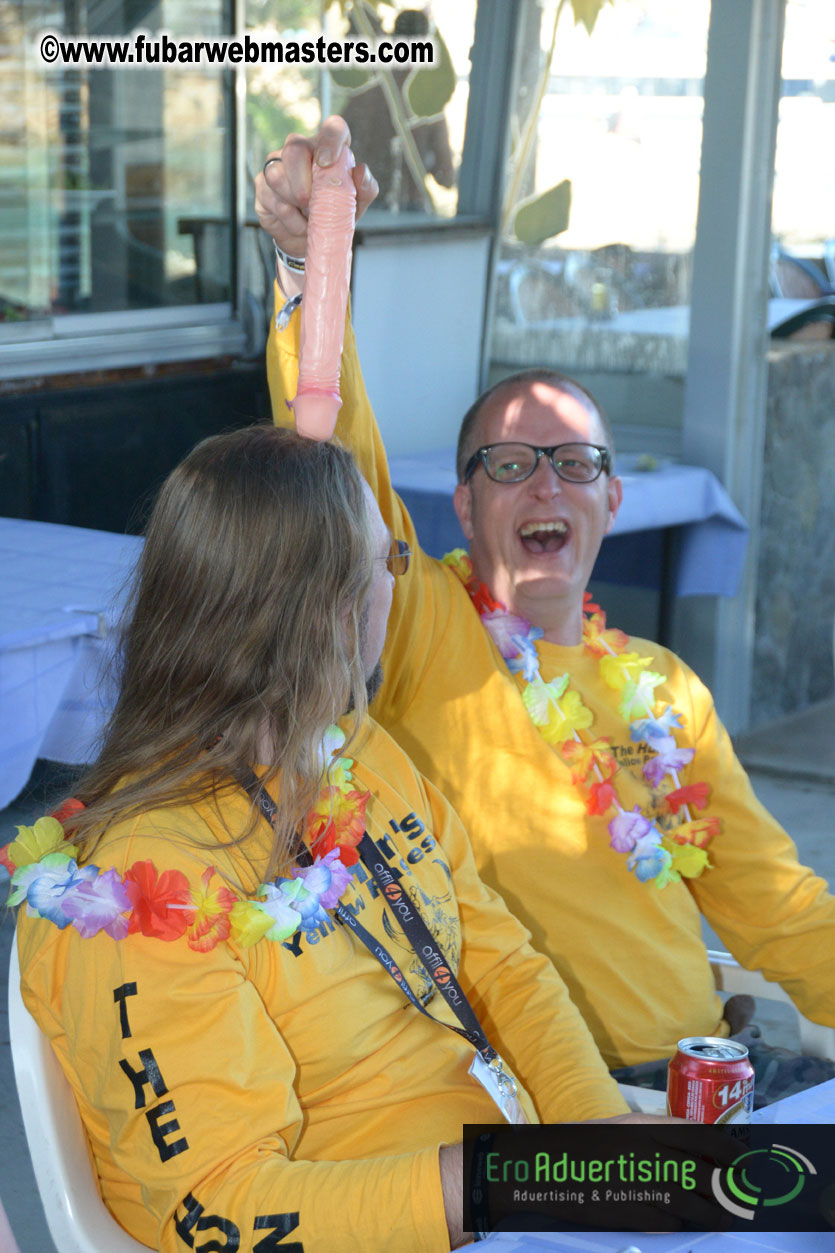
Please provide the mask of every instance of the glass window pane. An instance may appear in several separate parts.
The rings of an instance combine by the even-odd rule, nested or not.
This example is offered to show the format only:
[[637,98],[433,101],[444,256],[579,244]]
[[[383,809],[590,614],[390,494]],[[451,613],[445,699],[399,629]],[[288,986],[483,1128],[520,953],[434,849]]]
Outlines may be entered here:
[[60,6],[45,0],[0,0],[7,56],[0,60],[0,158],[0,316],[7,325],[72,314],[100,313],[231,300],[231,115],[228,79],[220,69],[47,68],[34,53],[37,33],[46,29],[71,36],[130,36],[139,31],[169,31],[173,37],[222,34],[230,30],[227,0],[161,0],[157,4],[133,0],[67,0]]
[[267,37],[280,33],[285,37],[341,39],[348,36],[372,38],[434,36],[443,64],[439,69],[321,69],[295,65],[263,66],[247,74],[247,149],[250,174],[256,174],[269,150],[280,146],[289,132],[311,133],[329,113],[341,113],[350,124],[356,157],[368,163],[380,185],[380,195],[365,220],[366,225],[404,215],[411,224],[418,217],[453,217],[457,212],[457,187],[468,101],[469,55],[474,33],[476,0],[457,0],[413,9],[401,3],[308,4],[298,0],[247,0],[247,26]]
[[[831,0],[788,0],[782,59],[782,85],[777,136],[775,176],[772,210],[772,232],[776,243],[772,255],[771,296],[800,301],[815,299],[835,288],[835,164],[829,155],[835,151],[835,12]],[[806,328],[805,336],[827,338],[827,325]]]
[[[680,5],[664,0],[619,0],[613,5],[534,0],[526,9],[522,61],[511,130],[512,152],[504,207],[489,381],[529,365],[551,365],[581,379],[603,401],[617,429],[620,448],[646,449],[648,428],[661,451],[677,451],[686,365],[691,262],[697,215],[709,0]],[[591,35],[579,17],[597,14]]]

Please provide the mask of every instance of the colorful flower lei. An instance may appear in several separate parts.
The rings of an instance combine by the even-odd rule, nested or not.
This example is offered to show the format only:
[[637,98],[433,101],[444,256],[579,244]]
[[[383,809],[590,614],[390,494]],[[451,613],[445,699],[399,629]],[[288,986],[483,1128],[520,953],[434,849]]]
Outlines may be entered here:
[[32,827],[17,826],[17,838],[0,850],[0,861],[11,875],[10,907],[26,902],[28,915],[47,919],[62,929],[72,925],[84,939],[103,931],[117,941],[136,933],[170,942],[185,936],[188,946],[198,952],[210,952],[220,941],[228,939],[248,948],[262,938],[281,942],[299,930],[312,931],[327,919],[326,911],[337,904],[351,879],[350,867],[358,861],[357,847],[365,829],[365,812],[370,793],[354,789],[349,757],[334,757],[346,740],[339,727],[329,727],[321,750],[326,782],[305,822],[305,841],[315,857],[311,865],[294,867],[290,875],[259,886],[256,899],[240,897],[225,885],[213,866],[208,866],[195,887],[179,869],[158,873],[151,860],[135,861],[121,877],[115,869],[103,871],[94,864],[80,866],[65,850],[65,829],[58,817],[66,817],[84,806],[71,800],[52,816],[39,818]]
[[705,848],[720,829],[719,818],[708,816],[693,818],[691,808],[701,813],[707,806],[711,787],[703,782],[681,785],[678,772],[695,757],[695,749],[678,747],[673,730],[683,727],[683,717],[667,704],[658,712],[654,692],[666,677],[649,669],[651,659],[628,651],[629,637],[621,631],[607,628],[604,611],[584,592],[583,641],[586,653],[599,658],[600,673],[606,685],[619,694],[618,711],[628,724],[631,742],[644,744],[653,754],[642,766],[643,779],[654,789],[664,789],[663,804],[670,814],[683,820],[668,833],[637,806],[628,811],[620,803],[614,781],[619,768],[606,736],[586,742],[579,733],[592,727],[593,715],[570,685],[568,672],[546,683],[541,677],[536,642],[544,633],[494,599],[485,585],[476,583],[468,553],[459,547],[442,558],[464,584],[483,623],[513,675],[519,674],[525,683],[521,700],[544,740],[555,748],[571,769],[572,782],[582,791],[589,815],[612,815],[607,824],[612,849],[627,856],[627,869],[643,882],[654,882],[659,889],[682,878],[696,878],[711,865]]

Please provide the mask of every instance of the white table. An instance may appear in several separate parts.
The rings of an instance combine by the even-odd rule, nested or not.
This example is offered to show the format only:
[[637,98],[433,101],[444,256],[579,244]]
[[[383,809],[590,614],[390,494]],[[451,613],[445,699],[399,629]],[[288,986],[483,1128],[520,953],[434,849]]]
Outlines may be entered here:
[[[765,1106],[752,1114],[752,1122],[766,1125],[807,1123],[812,1124],[835,1124],[835,1078]],[[619,1083],[621,1092],[631,1109],[647,1113],[664,1115],[666,1111],[666,1094],[662,1092]]]
[[671,1235],[617,1232],[492,1234],[480,1243],[462,1246],[476,1250],[490,1250],[494,1253],[595,1253],[622,1253],[626,1250],[637,1250],[641,1253],[752,1253],[831,1253],[835,1250],[835,1234],[816,1232],[790,1233],[681,1233]]
[[138,538],[53,524],[0,518],[0,793],[0,806],[6,805],[24,786],[38,756],[79,765],[90,758],[108,702],[108,687],[99,685],[101,666],[113,649],[118,601],[143,542]]
[[[498,360],[555,365],[572,373],[591,370],[659,373],[673,377],[682,377],[686,374],[690,320],[690,306],[679,305],[630,310],[605,318],[575,316],[516,322],[498,318],[494,329],[493,356]],[[766,321],[769,332],[791,316],[819,303],[819,299],[772,298],[768,302]]]

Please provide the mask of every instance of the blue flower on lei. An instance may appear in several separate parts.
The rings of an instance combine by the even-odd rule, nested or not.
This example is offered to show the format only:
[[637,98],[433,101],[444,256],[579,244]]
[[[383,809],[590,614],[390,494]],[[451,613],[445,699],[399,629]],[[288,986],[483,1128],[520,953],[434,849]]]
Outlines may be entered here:
[[531,682],[539,675],[539,661],[533,640],[542,637],[543,632],[538,628],[533,628],[528,636],[514,634],[510,637],[511,641],[517,648],[516,654],[506,658],[507,666],[511,673],[522,673],[526,682]]
[[77,884],[63,899],[62,908],[82,938],[90,938],[102,931],[116,940],[124,939],[129,930],[129,919],[126,915],[132,909],[132,902],[116,869],[109,869],[93,881]]
[[518,654],[521,641],[532,641],[543,636],[542,629],[534,627],[523,617],[510,613],[502,608],[485,613],[482,617],[482,621],[505,661],[509,663]]
[[351,873],[339,858],[339,848],[334,848],[323,857],[317,857],[313,865],[293,868],[290,878],[301,880],[307,891],[316,896],[324,909],[330,909],[337,905],[351,879]]
[[608,824],[608,828],[610,835],[610,845],[618,853],[630,852],[647,838],[653,829],[653,822],[643,814],[639,807],[635,806],[633,811],[620,810]]
[[681,728],[683,724],[682,716],[675,711],[671,706],[667,705],[662,713],[656,717],[649,717],[632,722],[630,728],[630,735],[633,742],[656,739],[664,739],[671,735],[673,728]]
[[72,920],[64,905],[70,903],[75,890],[85,884],[95,881],[99,873],[97,866],[89,865],[79,869],[75,860],[63,853],[56,852],[48,855],[37,862],[17,869],[12,878],[12,892],[8,901],[9,906],[16,906],[25,899],[30,911],[51,921],[61,929],[68,927]]
[[679,771],[691,761],[695,754],[695,748],[679,748],[673,736],[669,736],[655,741],[656,757],[644,763],[642,770],[643,776],[651,786],[658,787],[666,775]]
[[279,884],[279,891],[300,915],[299,927],[303,930],[309,932],[314,930],[322,924],[327,922],[328,917],[320,902],[319,896],[309,890],[300,878],[293,879],[280,879]]
[[670,867],[672,860],[670,853],[660,845],[661,833],[654,826],[651,833],[637,842],[627,861],[627,869],[634,872],[636,876],[641,882],[645,882],[660,875]]

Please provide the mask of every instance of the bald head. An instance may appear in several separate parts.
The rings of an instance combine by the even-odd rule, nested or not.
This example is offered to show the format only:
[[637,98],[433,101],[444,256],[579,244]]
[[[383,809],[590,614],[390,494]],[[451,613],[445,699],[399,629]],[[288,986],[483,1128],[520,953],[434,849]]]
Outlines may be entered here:
[[599,442],[607,446],[614,464],[614,447],[611,427],[598,402],[582,385],[561,372],[544,368],[533,368],[513,374],[495,384],[481,395],[473,404],[462,419],[457,447],[456,466],[458,481],[463,482],[466,466],[473,454],[484,444],[483,431],[483,418],[494,406],[494,402],[510,402],[531,392],[539,385],[544,385],[576,400],[595,417],[599,425]]

